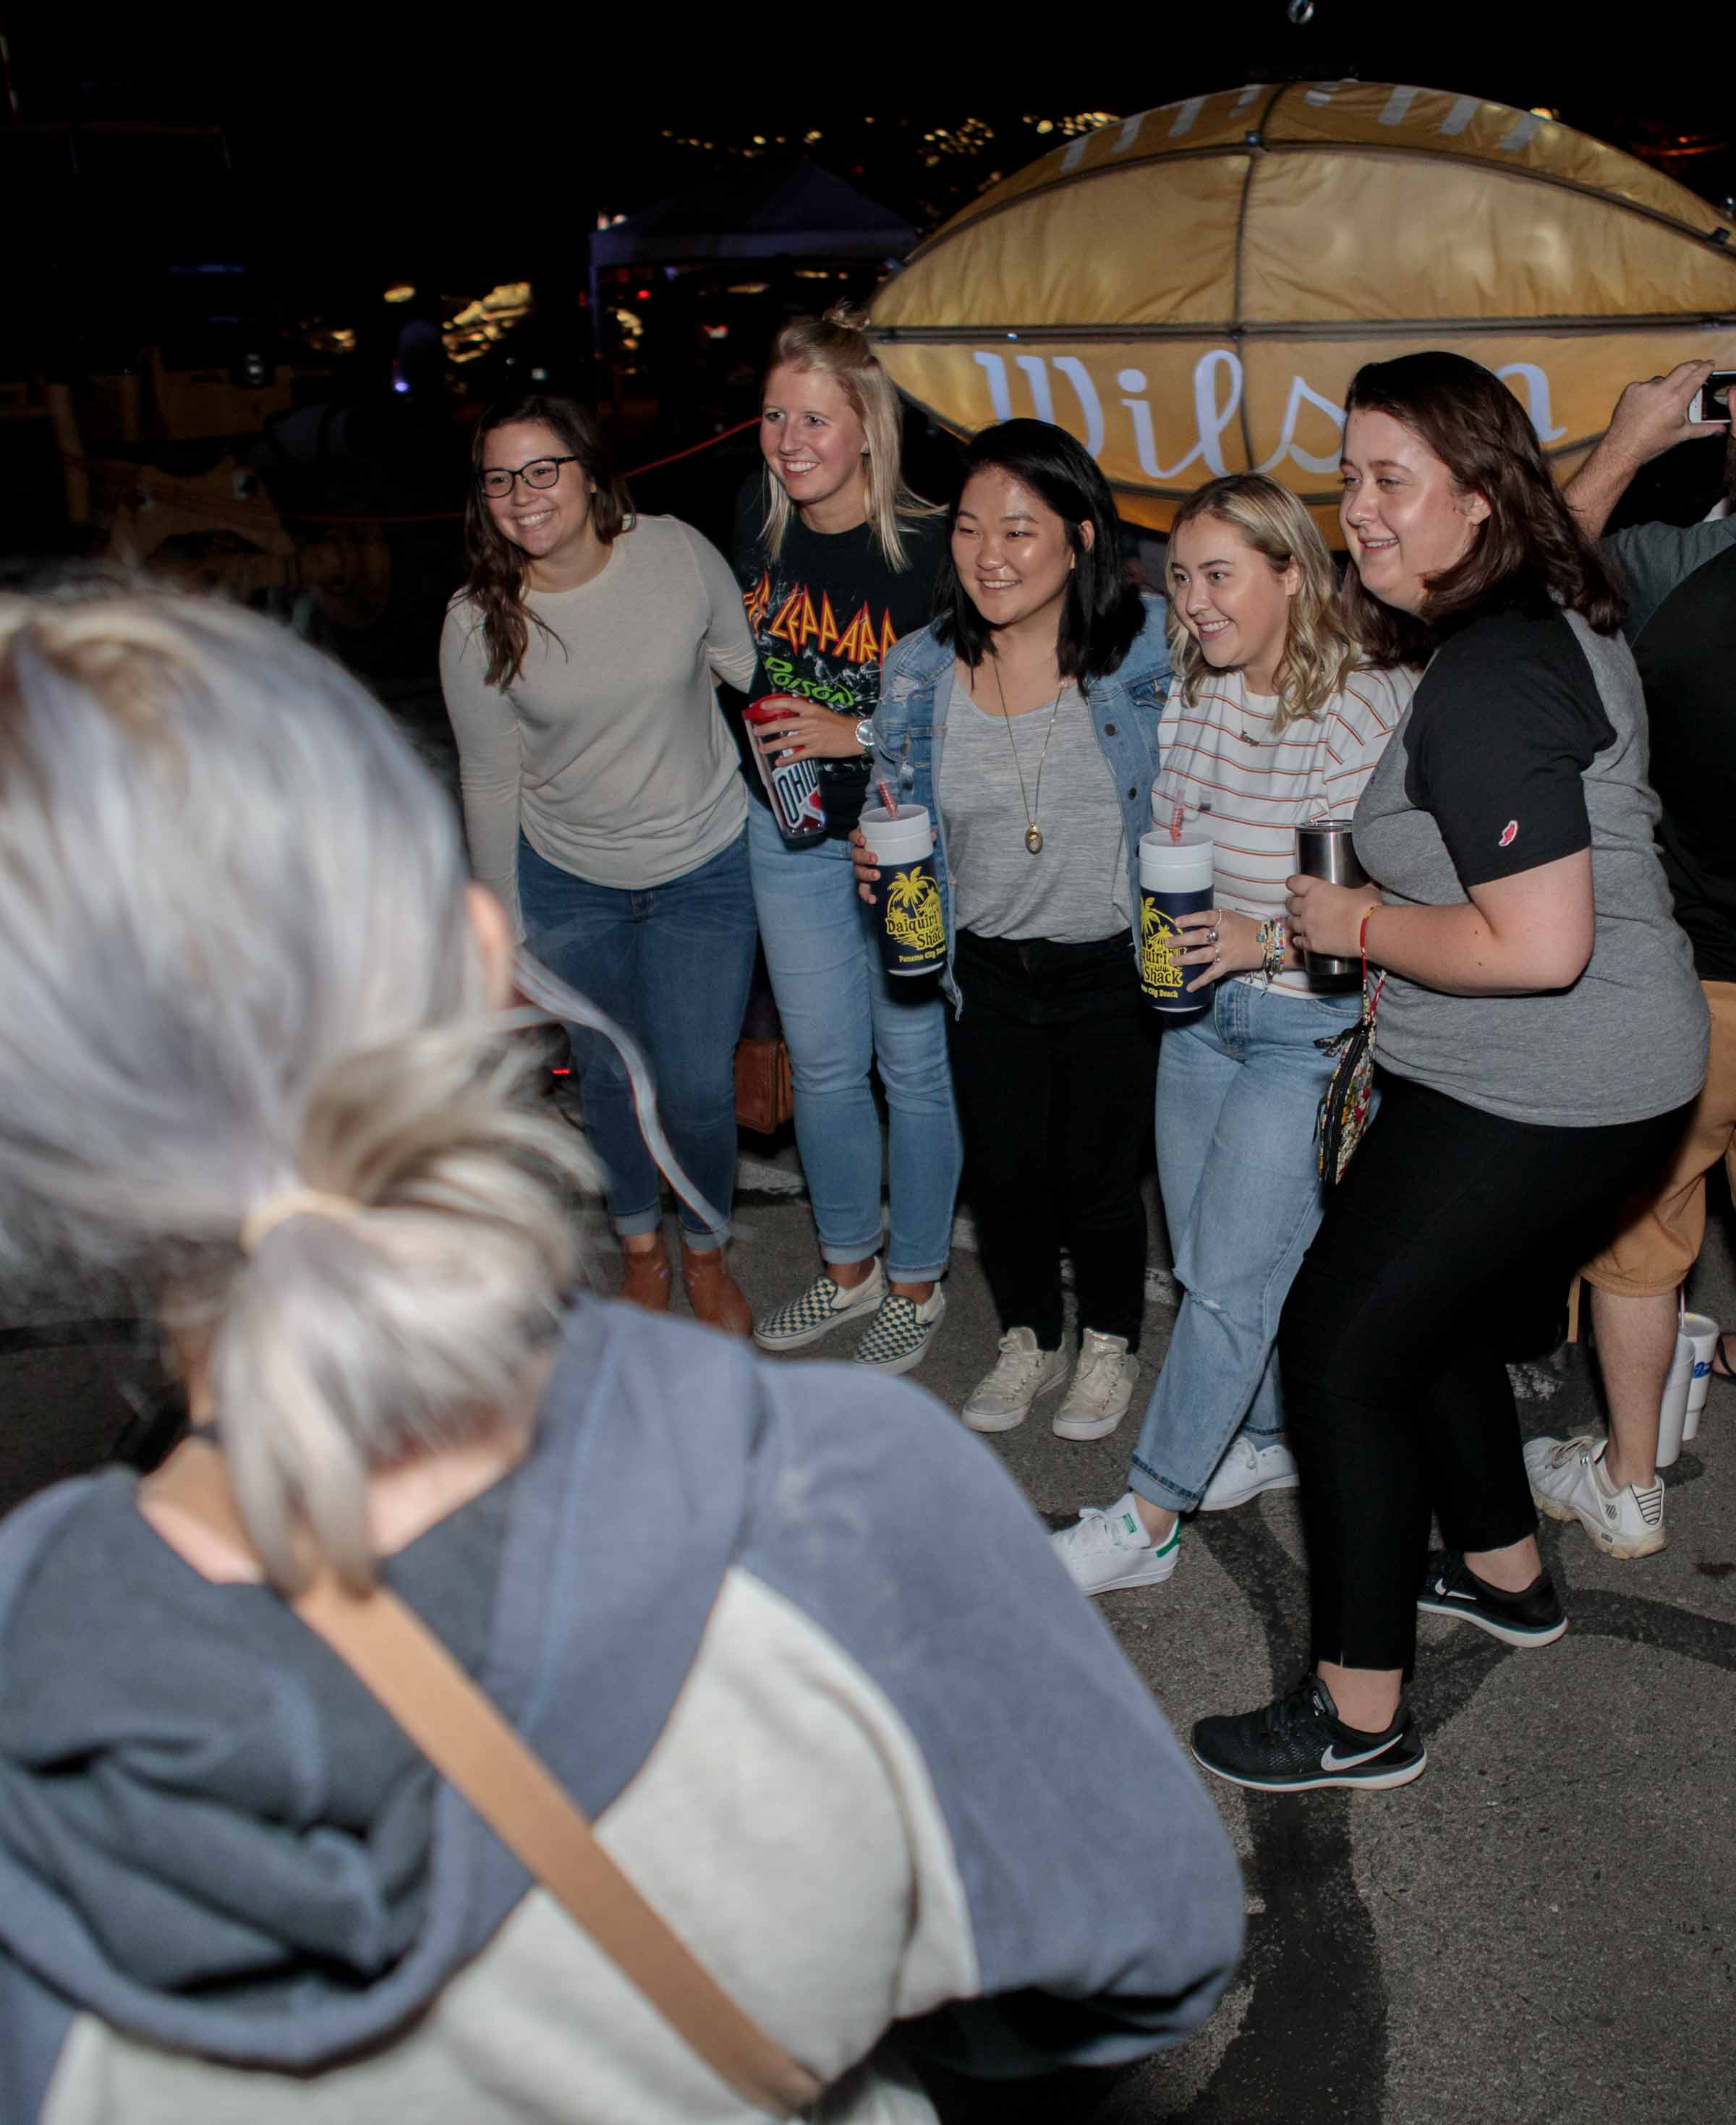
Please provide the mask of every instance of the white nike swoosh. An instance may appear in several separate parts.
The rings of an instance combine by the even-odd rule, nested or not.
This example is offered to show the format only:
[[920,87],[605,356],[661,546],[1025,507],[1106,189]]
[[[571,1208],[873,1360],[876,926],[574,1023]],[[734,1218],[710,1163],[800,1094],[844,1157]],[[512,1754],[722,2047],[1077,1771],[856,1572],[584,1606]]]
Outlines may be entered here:
[[1474,1602],[1477,1597],[1474,1594],[1463,1590],[1448,1589],[1444,1583],[1437,1581],[1436,1590],[1436,1595],[1449,1599],[1457,1599]]
[[1394,1736],[1374,1749],[1359,1754],[1339,1756],[1333,1744],[1323,1755],[1321,1760],[1322,1769],[1327,1770],[1352,1767],[1370,1762],[1394,1746],[1399,1736]]

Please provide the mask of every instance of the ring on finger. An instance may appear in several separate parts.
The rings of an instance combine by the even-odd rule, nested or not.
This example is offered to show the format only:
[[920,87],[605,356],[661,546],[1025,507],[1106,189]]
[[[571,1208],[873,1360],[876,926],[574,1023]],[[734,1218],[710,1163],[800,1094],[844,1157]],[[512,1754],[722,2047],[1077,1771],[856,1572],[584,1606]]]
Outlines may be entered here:
[[1215,945],[1219,942],[1219,931],[1215,928],[1210,928],[1207,933],[1208,941]]

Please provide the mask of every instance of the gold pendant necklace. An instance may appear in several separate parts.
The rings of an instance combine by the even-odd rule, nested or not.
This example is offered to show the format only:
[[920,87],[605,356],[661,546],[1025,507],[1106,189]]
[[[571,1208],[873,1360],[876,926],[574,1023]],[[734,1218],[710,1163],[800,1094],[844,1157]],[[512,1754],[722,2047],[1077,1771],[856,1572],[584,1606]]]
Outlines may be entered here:
[[997,662],[993,666],[1005,730],[1018,777],[1022,806],[1028,822],[1024,839],[1028,853],[1033,856],[1041,854],[1045,841],[1038,821],[1040,805],[1040,785],[1043,769],[1058,716],[1059,703],[1065,690],[1065,680],[1062,680],[1054,701],[1037,770],[1033,797],[1026,796],[1019,755]]

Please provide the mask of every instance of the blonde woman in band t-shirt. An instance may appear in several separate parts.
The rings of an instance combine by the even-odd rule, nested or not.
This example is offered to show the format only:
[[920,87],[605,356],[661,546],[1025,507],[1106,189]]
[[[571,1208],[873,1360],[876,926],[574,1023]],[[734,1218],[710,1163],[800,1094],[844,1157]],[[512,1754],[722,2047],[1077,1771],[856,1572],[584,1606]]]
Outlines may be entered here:
[[1371,668],[1338,616],[1330,557],[1300,502],[1269,478],[1255,474],[1220,478],[1199,491],[1175,520],[1167,564],[1175,675],[1159,728],[1163,767],[1153,790],[1153,816],[1209,832],[1215,845],[1214,907],[1181,921],[1196,940],[1186,959],[1206,1011],[1165,1034],[1157,1085],[1158,1176],[1183,1304],[1132,1458],[1129,1492],[1054,1538],[1058,1553],[1080,1586],[1094,1594],[1166,1581],[1177,1563],[1181,1514],[1234,1507],[1264,1491],[1295,1486],[1273,1347],[1283,1301],[1324,1207],[1314,1138],[1315,1112],[1335,1060],[1317,1044],[1356,1022],[1361,994],[1318,985],[1283,940],[1285,880],[1295,869],[1297,827],[1314,819],[1349,817],[1409,699],[1414,681],[1405,670]]
[[[757,934],[747,851],[746,802],[734,743],[717,707],[713,678],[746,686],[756,656],[729,568],[705,539],[672,517],[634,517],[592,417],[573,399],[535,393],[489,408],[478,430],[465,521],[470,572],[448,612],[440,647],[442,687],[459,748],[464,813],[474,871],[507,907],[536,957],[615,1017],[646,1048],[658,1084],[662,1117],[674,1152],[709,1203],[727,1219],[732,1205],[737,1145],[733,1065],[751,977]],[[672,1272],[663,1234],[662,1180],[639,1127],[625,1069],[597,1034],[568,1029],[588,1133],[607,1176],[609,1208],[625,1262],[620,1297],[656,1311],[668,1308]],[[695,1316],[710,1325],[745,1336],[752,1316],[726,1265],[723,1240],[683,1204],[682,1267]]]

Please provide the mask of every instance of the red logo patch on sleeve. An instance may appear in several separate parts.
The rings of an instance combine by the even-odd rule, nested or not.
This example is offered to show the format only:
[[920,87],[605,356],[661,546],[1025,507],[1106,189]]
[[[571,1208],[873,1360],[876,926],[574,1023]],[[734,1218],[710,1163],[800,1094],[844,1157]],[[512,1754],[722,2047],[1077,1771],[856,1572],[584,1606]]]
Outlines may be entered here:
[[1498,846],[1502,848],[1509,846],[1516,839],[1519,830],[1517,819],[1509,820],[1498,838]]

